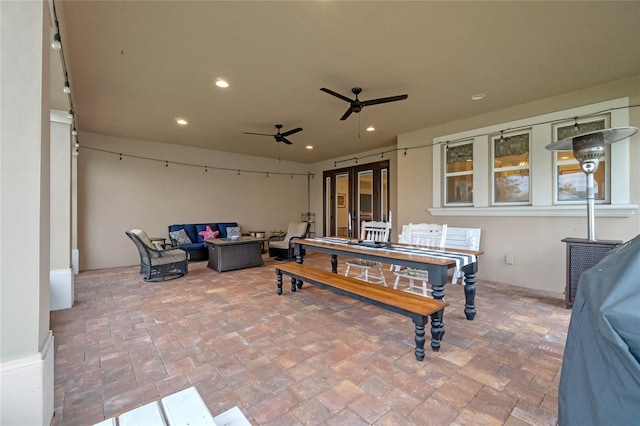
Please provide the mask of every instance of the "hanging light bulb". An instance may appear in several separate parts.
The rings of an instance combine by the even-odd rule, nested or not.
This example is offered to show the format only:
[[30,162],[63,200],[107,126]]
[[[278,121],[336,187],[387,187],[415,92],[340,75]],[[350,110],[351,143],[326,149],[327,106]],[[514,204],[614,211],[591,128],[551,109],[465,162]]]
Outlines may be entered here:
[[59,33],[56,33],[51,44],[51,47],[55,50],[61,50],[62,46],[61,43],[61,38]]
[[78,133],[75,127],[74,127],[72,131],[72,135],[75,136],[77,136]]
[[64,84],[63,92],[66,94],[70,94],[71,92],[70,86],[68,81],[65,81]]
[[73,109],[71,109],[68,111],[67,118],[73,118],[74,113]]

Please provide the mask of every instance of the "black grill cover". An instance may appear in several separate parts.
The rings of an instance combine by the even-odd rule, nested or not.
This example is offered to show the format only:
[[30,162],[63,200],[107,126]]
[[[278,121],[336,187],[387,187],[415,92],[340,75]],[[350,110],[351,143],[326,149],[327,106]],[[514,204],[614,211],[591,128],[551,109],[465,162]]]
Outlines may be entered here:
[[633,239],[613,250],[598,263],[581,275],[573,307],[564,354],[558,395],[559,409],[558,423],[562,426],[577,425],[640,425],[640,234]]

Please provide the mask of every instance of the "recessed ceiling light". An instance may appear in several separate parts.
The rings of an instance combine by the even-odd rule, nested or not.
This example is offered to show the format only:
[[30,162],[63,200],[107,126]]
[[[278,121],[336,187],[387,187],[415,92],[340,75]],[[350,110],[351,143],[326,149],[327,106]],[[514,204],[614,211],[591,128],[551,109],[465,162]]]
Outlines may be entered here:
[[308,145],[307,144],[306,149],[311,150],[314,148],[313,145]]
[[374,126],[370,126],[366,128],[366,131],[371,132],[375,131],[375,127]]
[[179,118],[175,120],[177,121],[176,122],[180,125],[187,125],[188,123],[185,119]]
[[222,79],[218,79],[215,84],[219,87],[222,88],[227,88],[229,85],[230,84],[226,81]]
[[471,97],[471,99],[475,101],[484,99],[486,95],[481,93],[480,94],[476,94]]

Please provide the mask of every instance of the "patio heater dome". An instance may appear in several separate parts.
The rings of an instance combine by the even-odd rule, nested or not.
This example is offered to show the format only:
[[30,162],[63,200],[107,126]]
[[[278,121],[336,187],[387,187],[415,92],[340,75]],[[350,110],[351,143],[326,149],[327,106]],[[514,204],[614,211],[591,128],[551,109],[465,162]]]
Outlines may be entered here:
[[639,129],[635,127],[618,127],[588,132],[560,140],[552,143],[546,146],[546,150],[557,151],[563,151],[572,150],[577,161],[580,163],[581,169],[587,176],[587,196],[588,218],[588,228],[589,240],[595,240],[594,216],[594,181],[593,174],[597,171],[600,160],[604,154],[605,145],[614,143],[625,139],[635,134]]

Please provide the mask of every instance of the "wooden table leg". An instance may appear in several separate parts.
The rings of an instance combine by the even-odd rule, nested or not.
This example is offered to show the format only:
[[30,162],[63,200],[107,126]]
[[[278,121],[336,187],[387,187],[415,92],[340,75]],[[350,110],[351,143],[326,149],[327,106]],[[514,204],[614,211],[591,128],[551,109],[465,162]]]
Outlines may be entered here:
[[277,293],[278,295],[282,295],[282,271],[281,273],[280,269],[276,269],[277,289]]
[[424,348],[426,339],[425,338],[425,327],[428,321],[428,317],[424,316],[414,316],[413,321],[415,325],[415,341],[416,345],[415,350],[415,356],[418,361],[423,361],[425,357],[425,352]]
[[475,295],[476,291],[475,286],[475,273],[465,273],[464,281],[465,281],[464,291],[465,295],[465,308],[464,310],[467,320],[473,320],[476,314],[475,303]]

